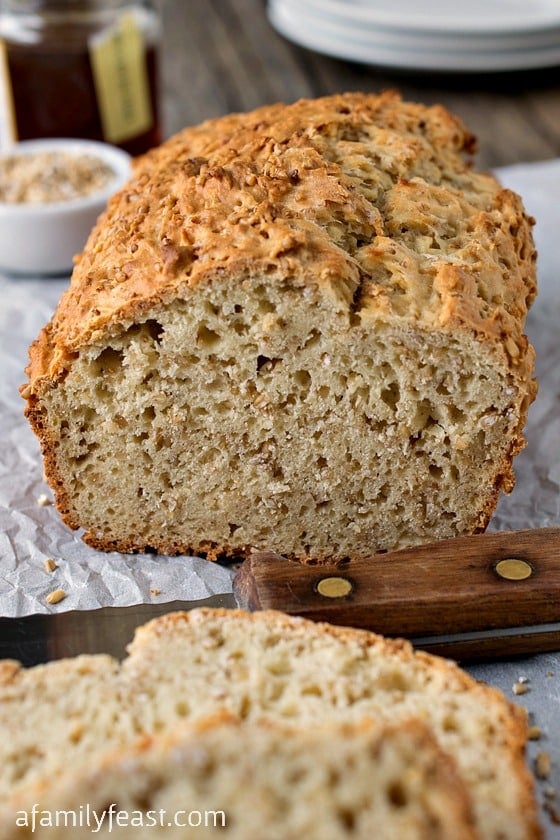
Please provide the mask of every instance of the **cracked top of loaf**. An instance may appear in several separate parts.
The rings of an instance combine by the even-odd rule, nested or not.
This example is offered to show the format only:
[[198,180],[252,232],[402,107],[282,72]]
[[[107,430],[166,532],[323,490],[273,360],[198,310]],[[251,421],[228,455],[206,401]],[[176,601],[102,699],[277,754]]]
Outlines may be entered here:
[[375,95],[355,93],[263,107],[250,113],[229,115],[186,129],[139,160],[130,183],[114,197],[96,225],[82,254],[77,258],[71,284],[52,319],[31,348],[27,395],[41,389],[41,380],[62,377],[82,344],[99,341],[131,323],[153,304],[171,300],[196,285],[227,274],[246,278],[257,271],[276,274],[298,287],[313,285],[348,308],[351,317],[365,323],[386,320],[437,331],[466,330],[494,345],[521,378],[529,378],[534,358],[522,331],[526,313],[535,293],[535,254],[531,234],[532,219],[525,215],[519,197],[499,185],[493,175],[473,172],[469,158],[475,142],[459,121],[442,107],[405,103],[394,91]]

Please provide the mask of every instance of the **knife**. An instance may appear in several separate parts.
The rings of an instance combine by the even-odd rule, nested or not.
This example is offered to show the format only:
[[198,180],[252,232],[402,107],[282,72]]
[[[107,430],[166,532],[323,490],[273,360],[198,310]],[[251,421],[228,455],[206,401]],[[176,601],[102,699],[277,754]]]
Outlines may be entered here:
[[270,551],[255,552],[246,559],[234,579],[233,594],[217,595],[203,601],[183,601],[34,615],[16,619],[0,618],[0,658],[15,658],[27,665],[82,653],[109,653],[121,659],[137,625],[168,612],[206,606],[250,609],[275,609],[314,620],[368,629],[384,635],[407,638],[418,648],[459,660],[477,661],[560,649],[560,527],[489,533],[447,540],[355,560],[344,560],[326,565],[303,565]]
[[408,638],[416,647],[461,660],[479,660],[556,650],[560,650],[560,527],[503,532],[495,532],[446,540],[361,559],[310,568],[284,559],[271,552],[254,553],[245,561],[234,581],[235,602],[247,609],[276,608],[290,614],[337,624],[364,628],[387,635]]

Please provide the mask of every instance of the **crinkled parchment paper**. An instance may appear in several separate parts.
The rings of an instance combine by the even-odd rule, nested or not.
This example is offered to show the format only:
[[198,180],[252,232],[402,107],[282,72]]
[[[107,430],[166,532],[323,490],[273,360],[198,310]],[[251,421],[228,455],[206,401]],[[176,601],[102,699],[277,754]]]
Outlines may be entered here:
[[[28,346],[54,309],[68,279],[0,278],[0,615],[8,616],[102,606],[134,604],[145,601],[193,600],[231,591],[232,570],[197,558],[107,554],[92,550],[62,524],[53,505],[39,505],[40,496],[53,497],[43,480],[39,446],[23,416],[23,402],[17,390],[23,381]],[[527,430],[528,446],[516,462],[517,486],[511,496],[502,498],[491,528],[505,529],[554,524],[560,522],[560,293],[556,276],[556,255],[560,226],[560,160],[544,163],[511,167],[498,173],[504,183],[522,194],[528,210],[539,220],[535,232],[540,255],[540,293],[529,318],[527,330],[537,350],[537,374],[541,390],[531,410]],[[53,606],[44,602],[48,593],[59,587],[67,592],[65,600]],[[46,559],[53,559],[58,566],[51,574],[44,569]]]

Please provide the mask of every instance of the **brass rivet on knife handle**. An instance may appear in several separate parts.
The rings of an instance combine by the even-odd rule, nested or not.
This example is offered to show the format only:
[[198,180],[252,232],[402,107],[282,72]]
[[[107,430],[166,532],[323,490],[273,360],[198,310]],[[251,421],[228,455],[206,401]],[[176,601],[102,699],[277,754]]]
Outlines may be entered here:
[[346,578],[333,576],[329,576],[319,580],[315,587],[317,592],[324,597],[331,598],[339,598],[347,596],[352,591],[353,587],[351,581]]
[[529,562],[519,558],[506,558],[498,562],[494,567],[496,572],[502,579],[514,581],[518,581],[528,579],[533,573],[533,568]]

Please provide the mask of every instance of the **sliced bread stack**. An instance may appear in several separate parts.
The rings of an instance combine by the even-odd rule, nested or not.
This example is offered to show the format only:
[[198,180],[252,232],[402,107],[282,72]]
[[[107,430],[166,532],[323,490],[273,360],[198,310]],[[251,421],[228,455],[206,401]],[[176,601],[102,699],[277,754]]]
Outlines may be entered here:
[[[78,657],[27,670],[6,662],[0,672],[0,728],[11,735],[0,744],[1,837],[29,836],[14,821],[33,807],[75,809],[86,803],[101,810],[112,803],[146,814],[152,808],[225,810],[231,821],[226,827],[232,838],[372,838],[476,837],[482,840],[530,840],[540,837],[531,777],[523,759],[527,730],[525,714],[494,689],[476,682],[452,662],[414,651],[407,642],[387,640],[368,632],[331,627],[269,611],[251,614],[225,610],[197,610],[166,615],[139,629],[122,665],[105,656]],[[147,836],[191,837],[186,828],[173,826],[143,828]]]

